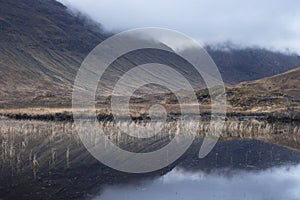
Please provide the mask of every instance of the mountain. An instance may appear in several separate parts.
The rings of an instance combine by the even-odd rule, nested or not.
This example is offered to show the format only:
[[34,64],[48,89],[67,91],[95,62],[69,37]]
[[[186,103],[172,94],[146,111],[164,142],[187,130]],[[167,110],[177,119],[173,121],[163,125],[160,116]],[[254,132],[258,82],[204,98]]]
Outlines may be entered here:
[[[70,106],[72,87],[78,68],[85,57],[94,47],[110,35],[104,31],[99,24],[80,14],[75,14],[62,4],[53,0],[0,0],[0,107],[54,106]],[[257,48],[235,49],[224,50],[210,47],[206,48],[216,63],[226,84],[234,84],[244,81],[253,80],[281,73],[300,65],[300,56],[293,54],[286,54]],[[151,62],[156,62],[172,66],[186,76],[195,85],[202,86],[186,61],[172,54],[155,50],[148,49],[137,52],[132,52],[118,59],[112,67],[112,72],[104,78],[108,81],[102,85],[108,93],[121,75],[134,66]]]
[[95,45],[107,37],[102,32],[98,25],[91,23],[83,17],[72,15],[64,5],[52,0],[16,0],[10,1],[4,0],[0,0],[0,82],[1,101],[4,103],[11,101],[21,102],[25,100],[30,102],[34,97],[43,96],[59,95],[61,97],[70,92],[72,88],[72,84],[79,66],[85,56]]
[[270,51],[266,49],[260,48],[250,47],[242,49],[240,48],[232,48],[229,43],[229,47],[225,48],[228,50],[207,47],[206,49],[213,59],[219,68],[225,82],[231,84],[236,84],[240,82],[254,80],[282,73],[289,70],[294,68],[300,66],[300,56],[296,54],[288,53],[283,53]]

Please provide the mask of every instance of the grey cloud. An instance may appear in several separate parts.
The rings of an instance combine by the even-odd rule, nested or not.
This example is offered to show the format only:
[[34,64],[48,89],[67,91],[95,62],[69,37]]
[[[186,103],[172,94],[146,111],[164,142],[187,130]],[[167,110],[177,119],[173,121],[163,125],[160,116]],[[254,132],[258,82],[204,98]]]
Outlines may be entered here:
[[167,0],[163,1],[159,0],[144,1],[136,0],[126,0],[122,1],[118,0],[58,0],[71,8],[79,10],[104,26],[106,30],[117,32],[133,28],[152,26],[158,27],[169,28],[182,32],[199,40],[209,44],[223,42],[229,40],[234,42],[243,46],[250,46],[255,45],[278,50],[288,49],[300,52],[300,15],[299,11],[300,5],[300,1],[292,0],[281,1],[267,0],[255,0],[251,1],[233,0],[220,1],[214,0],[207,1],[201,0]]

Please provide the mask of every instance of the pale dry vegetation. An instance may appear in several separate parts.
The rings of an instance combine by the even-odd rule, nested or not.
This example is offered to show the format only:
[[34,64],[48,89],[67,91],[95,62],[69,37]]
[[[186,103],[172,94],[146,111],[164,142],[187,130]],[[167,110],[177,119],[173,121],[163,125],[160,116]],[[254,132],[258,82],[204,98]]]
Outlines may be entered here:
[[[83,160],[81,158],[87,155],[79,137],[76,132],[75,124],[71,122],[51,122],[20,120],[0,120],[1,125],[0,130],[0,142],[1,168],[2,172],[8,171],[13,175],[21,171],[27,170],[31,170],[33,178],[37,178],[40,168],[51,170],[57,168],[71,168]],[[181,135],[192,134],[197,137],[201,138],[219,130],[218,124],[209,125],[209,122],[200,122],[188,121],[181,124],[175,121],[167,122],[133,122],[129,123],[125,121],[113,122],[115,121],[98,123],[94,130],[82,130],[88,133],[102,129],[110,140],[125,149],[129,149],[138,152],[148,151],[157,148],[169,142],[176,134]],[[224,140],[235,138],[246,139],[255,139],[280,144],[295,149],[300,150],[300,128],[297,124],[281,123],[269,123],[265,121],[261,121],[250,119],[242,121],[237,120],[231,121],[227,121],[222,128],[220,138]],[[99,141],[100,137],[96,135],[92,135],[90,139],[96,145]],[[135,139],[134,135],[144,136],[143,138]],[[86,128],[83,126],[78,129]]]

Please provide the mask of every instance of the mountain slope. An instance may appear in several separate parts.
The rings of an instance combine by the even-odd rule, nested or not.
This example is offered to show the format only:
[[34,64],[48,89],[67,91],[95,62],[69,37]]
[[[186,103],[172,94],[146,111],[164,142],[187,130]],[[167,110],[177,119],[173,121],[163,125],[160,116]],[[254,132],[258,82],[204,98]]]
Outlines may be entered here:
[[280,74],[270,77],[265,78],[250,82],[244,82],[240,84],[238,84],[242,87],[246,87],[254,89],[254,90],[268,93],[273,92],[280,92],[290,96],[299,100],[300,100],[300,67],[298,67],[298,68],[290,70],[284,73]]
[[[53,106],[69,106],[71,101],[72,85],[78,69],[85,56],[98,44],[109,36],[101,30],[100,26],[83,16],[71,14],[65,6],[53,0],[0,0],[0,107]],[[300,65],[300,57],[296,55],[288,55],[255,48],[241,49],[232,49],[225,51],[206,47],[219,68],[225,83],[232,84],[256,79],[280,73]],[[149,50],[133,52],[117,60],[113,66],[112,73],[105,76],[106,82],[103,87],[108,93],[121,75],[134,66],[150,62],[156,62],[172,66],[184,74],[198,87],[202,86],[197,75],[185,61],[175,56],[164,52]]]
[[54,1],[48,0],[13,0],[15,1],[0,0],[0,61],[0,70],[1,100],[17,101],[20,98],[30,101],[32,97],[49,94],[63,95],[71,90],[73,81],[78,68],[86,54],[98,43],[102,41],[105,37],[101,32],[97,25],[89,24],[82,18],[71,15],[63,5]]

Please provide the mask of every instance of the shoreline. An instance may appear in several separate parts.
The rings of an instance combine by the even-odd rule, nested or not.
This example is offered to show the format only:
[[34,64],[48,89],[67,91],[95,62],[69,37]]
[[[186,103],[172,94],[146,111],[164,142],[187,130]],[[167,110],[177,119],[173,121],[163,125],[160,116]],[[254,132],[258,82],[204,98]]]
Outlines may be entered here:
[[[3,118],[18,120],[30,120],[53,121],[73,121],[73,114],[71,110],[61,109],[62,110],[55,109],[50,112],[46,112],[43,110],[31,112],[24,112],[24,110],[8,110],[6,111],[0,110],[0,121],[2,117]],[[240,121],[251,120],[266,121],[271,123],[274,122],[284,122],[289,123],[296,122],[300,122],[300,116],[294,116],[292,117],[286,114],[280,114],[272,112],[227,112],[225,117],[224,114],[215,114],[214,117],[219,117],[225,120],[225,121],[232,120]],[[105,113],[97,110],[96,115],[98,121],[114,121],[114,117],[112,113]],[[143,121],[147,122],[152,119],[148,115],[144,114],[135,115],[131,115],[131,119],[136,122],[143,122]],[[197,120],[199,117],[199,121],[206,121],[211,120],[211,114],[208,112],[203,112],[199,114],[192,114]],[[178,119],[181,115],[177,113],[172,113],[167,115],[167,120],[172,121]],[[90,118],[96,116],[92,114],[84,117]],[[122,116],[118,116],[118,119],[122,120],[123,118]]]

